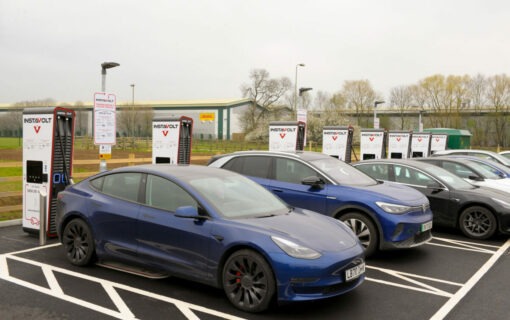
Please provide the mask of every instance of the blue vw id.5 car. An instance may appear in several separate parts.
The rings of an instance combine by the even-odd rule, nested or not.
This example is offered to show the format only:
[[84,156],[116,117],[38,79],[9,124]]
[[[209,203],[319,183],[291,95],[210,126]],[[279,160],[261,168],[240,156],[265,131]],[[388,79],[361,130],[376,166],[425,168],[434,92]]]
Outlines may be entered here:
[[377,249],[403,248],[420,245],[431,239],[432,217],[428,199],[421,193],[409,187],[375,180],[344,162],[324,154],[313,152],[283,152],[249,151],[222,155],[214,157],[209,162],[208,166],[219,167],[240,173],[248,176],[277,195],[289,205],[315,211],[339,219],[347,224],[355,233],[365,248],[365,256],[370,256]]
[[362,246],[351,230],[341,222],[310,211],[291,208],[258,184],[234,172],[200,166],[147,165],[117,169],[97,175],[70,186],[58,195],[57,209],[58,233],[69,261],[78,266],[86,265],[97,259],[102,265],[113,267],[121,260],[124,271],[126,264],[178,276],[222,288],[233,305],[245,311],[256,312],[266,309],[272,300],[285,301],[311,300],[334,296],[350,291],[363,282],[365,267]]

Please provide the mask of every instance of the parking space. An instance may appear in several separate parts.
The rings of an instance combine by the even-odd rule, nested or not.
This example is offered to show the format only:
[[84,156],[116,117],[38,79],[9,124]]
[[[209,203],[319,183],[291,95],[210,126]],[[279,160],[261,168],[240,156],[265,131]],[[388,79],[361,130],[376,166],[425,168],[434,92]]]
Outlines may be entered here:
[[379,253],[367,262],[366,282],[351,293],[330,299],[303,303],[295,303],[273,308],[262,314],[246,314],[232,307],[221,290],[192,282],[171,277],[165,279],[153,280],[97,266],[85,268],[72,267],[65,258],[61,246],[54,239],[45,247],[37,247],[38,238],[28,236],[22,232],[20,227],[0,228],[1,251],[0,256],[0,303],[4,315],[15,319],[28,318],[34,319],[87,318],[105,319],[118,318],[158,319],[162,317],[174,319],[235,319],[239,318],[260,319],[309,319],[313,318],[380,319],[455,319],[474,318],[499,319],[510,312],[510,308],[506,302],[508,295],[506,286],[510,273],[509,241],[504,237],[491,241],[473,241],[455,234],[435,232],[432,242],[417,248]]

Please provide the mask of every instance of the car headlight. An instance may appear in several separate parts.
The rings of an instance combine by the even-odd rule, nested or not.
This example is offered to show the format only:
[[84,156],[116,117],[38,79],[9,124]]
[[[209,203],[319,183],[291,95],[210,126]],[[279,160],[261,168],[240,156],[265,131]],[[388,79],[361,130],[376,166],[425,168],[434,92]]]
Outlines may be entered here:
[[500,199],[494,198],[490,198],[501,205],[506,208],[509,208],[510,210],[510,203],[502,200]]
[[322,256],[320,253],[310,248],[302,246],[291,241],[280,237],[271,236],[271,238],[284,252],[290,256],[295,258],[306,259],[316,259]]
[[411,210],[412,208],[408,206],[389,203],[383,202],[376,202],[377,205],[386,212],[392,214],[403,214]]

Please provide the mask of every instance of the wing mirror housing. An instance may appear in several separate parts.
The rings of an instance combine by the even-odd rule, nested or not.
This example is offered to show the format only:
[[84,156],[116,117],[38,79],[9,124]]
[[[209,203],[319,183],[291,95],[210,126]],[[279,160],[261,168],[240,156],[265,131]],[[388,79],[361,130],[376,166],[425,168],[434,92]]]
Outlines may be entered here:
[[484,178],[479,176],[470,175],[468,178],[469,180],[478,181],[484,181]]
[[322,189],[324,184],[324,181],[320,178],[316,176],[310,176],[305,178],[300,182],[304,185],[308,185],[315,189]]
[[432,192],[439,192],[443,190],[444,190],[443,185],[442,187],[439,183],[435,182],[432,182],[427,185],[427,188],[432,190]]
[[200,220],[209,220],[209,216],[200,215],[196,207],[190,206],[183,206],[178,208],[177,208],[175,212],[175,216],[180,218],[184,218]]

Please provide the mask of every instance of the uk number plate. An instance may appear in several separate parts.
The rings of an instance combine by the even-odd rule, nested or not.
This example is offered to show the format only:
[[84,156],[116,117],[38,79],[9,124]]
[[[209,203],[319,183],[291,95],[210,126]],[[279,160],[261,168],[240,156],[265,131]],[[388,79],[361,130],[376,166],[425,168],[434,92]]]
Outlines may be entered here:
[[421,225],[421,230],[422,232],[432,229],[432,221],[425,223]]
[[365,271],[365,263],[362,263],[358,265],[345,271],[345,275],[346,281],[350,281],[355,279],[361,276]]

